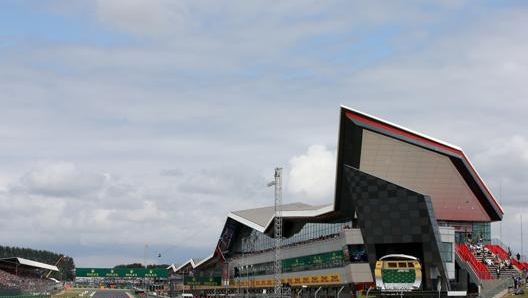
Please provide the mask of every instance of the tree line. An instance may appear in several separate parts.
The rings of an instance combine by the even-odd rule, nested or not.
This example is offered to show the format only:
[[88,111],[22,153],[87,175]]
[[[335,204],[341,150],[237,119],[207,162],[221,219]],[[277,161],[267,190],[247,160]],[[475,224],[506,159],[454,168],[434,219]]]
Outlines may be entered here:
[[[56,265],[60,272],[52,272],[48,277],[60,280],[73,280],[75,277],[75,266],[72,258],[65,255],[49,251],[26,248],[3,246],[0,245],[0,258],[5,258],[18,257],[51,265]],[[45,277],[48,272],[46,272],[43,277]]]
[[[122,264],[114,266],[114,268],[141,268],[146,267],[142,264],[140,263],[133,263],[129,264]],[[163,268],[164,269],[170,266],[169,264],[148,264],[147,267],[147,269]]]

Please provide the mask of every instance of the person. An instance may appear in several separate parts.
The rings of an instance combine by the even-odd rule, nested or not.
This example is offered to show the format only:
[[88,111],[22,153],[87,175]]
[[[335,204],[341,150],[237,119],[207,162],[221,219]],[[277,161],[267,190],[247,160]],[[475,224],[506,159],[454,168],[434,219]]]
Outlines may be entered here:
[[500,269],[498,265],[496,269],[497,279],[501,278],[500,277]]
[[517,261],[520,261],[520,255],[518,252],[516,255]]

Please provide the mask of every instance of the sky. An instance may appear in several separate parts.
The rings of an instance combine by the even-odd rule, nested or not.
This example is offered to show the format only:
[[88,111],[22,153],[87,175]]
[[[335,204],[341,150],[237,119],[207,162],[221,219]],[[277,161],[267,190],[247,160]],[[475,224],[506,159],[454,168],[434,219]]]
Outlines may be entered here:
[[47,0],[4,0],[0,2],[0,234],[0,245],[49,250],[72,257],[77,267],[108,267],[128,263],[171,264],[210,256],[229,211],[274,205],[274,191],[265,185],[273,179],[275,167],[283,167],[283,203],[302,202],[315,205],[333,203],[340,105],[356,109],[462,148],[505,211],[503,222],[492,224],[492,236],[506,243],[513,251],[528,254],[528,234],[528,219],[525,194],[528,183],[528,30],[528,4],[524,1],[457,1],[241,0]]

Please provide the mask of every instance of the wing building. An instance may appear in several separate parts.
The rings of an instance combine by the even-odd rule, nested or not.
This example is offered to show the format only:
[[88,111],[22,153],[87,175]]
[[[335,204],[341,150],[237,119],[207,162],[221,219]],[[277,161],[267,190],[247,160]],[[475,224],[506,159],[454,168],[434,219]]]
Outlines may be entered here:
[[[458,245],[478,240],[488,244],[491,239],[491,222],[502,220],[503,210],[463,151],[457,147],[347,107],[341,107],[334,201],[322,206],[313,206],[300,202],[283,205],[281,209],[283,236],[281,242],[282,284],[299,297],[317,296],[338,297],[377,286],[377,282],[387,279],[376,272],[376,262],[386,255],[410,255],[420,262],[419,283],[420,290],[427,291],[467,290],[489,276],[478,271],[485,270],[458,253]],[[191,292],[204,295],[220,292],[254,294],[273,291],[275,246],[274,232],[275,208],[271,206],[230,212],[212,254],[198,263],[193,260],[174,268],[174,282],[171,289],[175,292]]]

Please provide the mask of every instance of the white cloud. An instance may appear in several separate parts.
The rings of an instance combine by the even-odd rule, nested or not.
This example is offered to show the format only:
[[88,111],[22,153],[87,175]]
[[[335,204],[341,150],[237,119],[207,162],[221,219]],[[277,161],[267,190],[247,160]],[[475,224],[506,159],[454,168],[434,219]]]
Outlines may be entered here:
[[162,223],[166,221],[169,217],[166,211],[162,206],[157,206],[156,202],[150,201],[144,201],[142,206],[139,208],[131,210],[126,210],[128,211],[120,213],[118,219],[124,220],[125,222],[129,221],[146,222],[154,223],[158,222]]
[[265,191],[266,179],[255,173],[253,167],[225,165],[220,167],[213,167],[196,171],[189,171],[183,180],[178,186],[178,190],[184,193],[207,195],[221,196],[225,195],[230,196],[235,195],[242,199],[252,196],[260,188]]
[[333,194],[335,186],[336,158],[336,153],[327,149],[325,146],[317,145],[309,147],[305,154],[292,158],[289,163],[288,178],[288,182],[287,187],[288,191],[305,202],[318,203],[328,203],[332,202]]
[[[5,109],[0,111],[2,169],[0,173],[0,221],[11,244],[56,242],[71,248],[83,263],[97,262],[94,256],[81,257],[83,249],[96,242],[102,255],[116,242],[142,248],[144,243],[204,245],[215,239],[228,211],[274,204],[272,189],[264,187],[273,176],[274,166],[285,166],[285,202],[300,201],[315,204],[332,203],[335,180],[335,153],[331,146],[337,142],[338,104],[349,106],[463,147],[484,178],[496,190],[502,179],[507,217],[504,225],[516,224],[507,218],[522,205],[526,178],[526,128],[528,49],[526,27],[528,18],[526,9],[506,7],[496,10],[462,1],[423,4],[419,2],[281,1],[180,1],[114,0],[80,1],[54,0],[52,9],[74,25],[63,32],[54,27],[54,35],[26,39],[26,35],[0,46],[0,88]],[[41,159],[70,161],[41,163],[30,169],[27,165]],[[100,260],[114,266],[113,258],[100,256]],[[50,11],[46,2],[35,15]],[[44,15],[47,22],[56,16]]]
[[165,176],[174,176],[178,177],[183,175],[183,171],[180,169],[162,169],[164,170],[160,171],[160,175]]
[[513,135],[503,139],[496,139],[489,143],[483,152],[475,157],[487,166],[489,165],[498,166],[505,161],[512,161],[508,166],[519,165],[528,166],[528,141],[527,137],[520,135]]
[[216,172],[209,170],[203,170],[198,173],[194,175],[188,177],[184,182],[180,184],[179,188],[182,192],[187,193],[214,194],[228,194],[232,190],[236,189],[236,182],[230,174],[229,171],[221,172]]
[[40,162],[31,170],[22,176],[20,180],[21,186],[30,193],[37,194],[57,196],[73,196],[84,195],[90,193],[94,193],[100,190],[106,179],[105,175],[86,172],[79,169],[73,163],[65,162]]
[[148,0],[97,0],[95,9],[97,17],[101,22],[114,26],[118,29],[135,34],[144,35],[162,36],[166,35],[170,32],[178,31],[182,29],[181,27],[185,25],[185,20],[188,16],[188,12],[184,1],[158,0],[154,1]]
[[524,136],[514,134],[492,139],[475,154],[473,161],[484,180],[492,190],[495,197],[506,211],[505,217],[514,216],[526,202],[526,182],[528,179],[528,139]]

